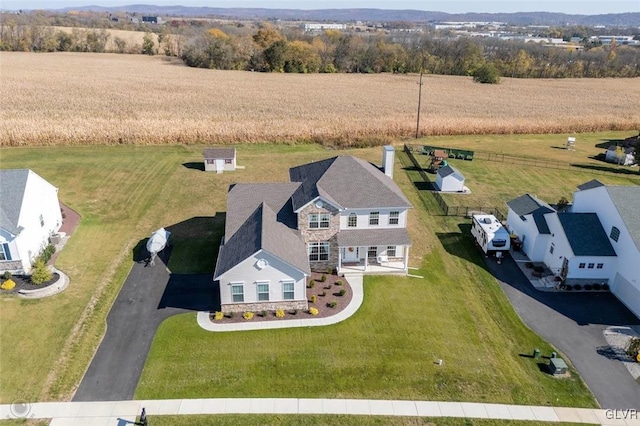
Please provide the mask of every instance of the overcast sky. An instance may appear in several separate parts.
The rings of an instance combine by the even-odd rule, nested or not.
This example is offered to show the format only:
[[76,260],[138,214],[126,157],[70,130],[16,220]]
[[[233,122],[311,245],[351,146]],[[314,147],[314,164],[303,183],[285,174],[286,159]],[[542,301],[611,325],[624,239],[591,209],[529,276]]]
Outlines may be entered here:
[[553,1],[513,0],[508,1],[480,0],[418,1],[412,0],[261,0],[79,0],[0,0],[0,9],[50,9],[91,5],[114,6],[137,4],[199,6],[222,7],[312,9],[343,8],[412,9],[430,11],[438,11],[452,13],[475,12],[515,12],[542,11],[589,15],[596,14],[633,12],[640,12],[640,0],[557,0]]

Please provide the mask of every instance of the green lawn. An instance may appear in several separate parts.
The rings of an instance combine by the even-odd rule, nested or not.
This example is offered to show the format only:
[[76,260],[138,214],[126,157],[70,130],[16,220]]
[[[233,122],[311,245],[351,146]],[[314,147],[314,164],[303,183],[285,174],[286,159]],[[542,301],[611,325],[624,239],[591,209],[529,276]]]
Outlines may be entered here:
[[[377,278],[366,279],[366,302],[353,319],[329,328],[222,334],[205,333],[195,325],[193,314],[172,318],[163,324],[154,344],[136,396],[141,397],[240,395],[245,396],[312,396],[449,399],[585,406],[594,406],[594,400],[575,375],[569,380],[556,380],[542,374],[534,363],[517,355],[537,347],[549,352],[551,348],[523,326],[494,280],[486,273],[477,254],[462,236],[457,218],[432,217],[424,210],[435,211],[433,201],[421,196],[412,183],[414,172],[403,173],[400,163],[396,165],[396,179],[415,205],[408,222],[413,241],[410,264],[421,267],[425,280]],[[288,167],[340,154],[354,154],[379,164],[381,148],[334,152],[312,145],[256,145],[239,147],[239,163],[247,169],[219,176],[182,165],[201,161],[201,146],[131,146],[55,148],[1,148],[2,168],[30,167],[60,189],[60,199],[82,215],[81,224],[55,264],[71,276],[71,286],[58,296],[33,302],[0,296],[0,402],[8,403],[19,398],[38,401],[68,399],[80,381],[104,333],[106,316],[141,246],[152,231],[163,226],[174,232],[170,269],[177,273],[211,273],[224,220],[227,188],[234,182],[288,181]],[[435,357],[446,360],[442,368],[432,364]],[[526,191],[540,193],[543,183]]]

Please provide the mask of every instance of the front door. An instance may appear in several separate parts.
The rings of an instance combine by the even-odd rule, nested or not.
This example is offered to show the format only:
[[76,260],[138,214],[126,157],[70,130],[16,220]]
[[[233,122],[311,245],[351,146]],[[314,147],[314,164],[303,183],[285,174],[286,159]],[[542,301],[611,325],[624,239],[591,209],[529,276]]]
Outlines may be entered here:
[[345,247],[343,248],[342,249],[342,254],[343,262],[351,263],[354,262],[358,262],[359,260],[359,247]]
[[224,160],[222,159],[215,159],[215,169],[217,173],[222,173],[224,169]]

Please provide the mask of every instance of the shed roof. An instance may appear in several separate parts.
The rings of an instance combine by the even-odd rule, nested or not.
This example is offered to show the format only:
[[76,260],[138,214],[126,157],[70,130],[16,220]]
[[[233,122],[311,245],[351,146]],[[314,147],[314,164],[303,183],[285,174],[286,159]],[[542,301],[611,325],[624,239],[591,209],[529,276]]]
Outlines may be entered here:
[[551,234],[548,225],[544,216],[545,214],[554,212],[556,211],[547,204],[530,194],[525,194],[506,203],[512,210],[522,218],[531,214],[538,230],[541,234]]
[[616,253],[612,246],[608,237],[604,230],[596,213],[568,213],[558,213],[558,218],[563,228],[568,241],[575,256],[616,256]]
[[450,165],[448,165],[443,167],[438,170],[437,174],[443,178],[451,175],[455,175],[459,176],[463,181],[464,179],[464,175],[457,169]]
[[292,196],[293,209],[297,210],[319,196],[340,208],[352,208],[411,207],[410,203],[395,182],[370,163],[358,158],[350,156],[339,156],[295,167],[290,169],[290,178],[292,182],[301,182],[300,186]]
[[22,206],[27,183],[31,170],[27,169],[10,169],[8,170],[0,170],[0,227],[14,235],[18,235],[21,230],[18,223]]
[[235,158],[236,154],[236,148],[217,147],[219,148],[207,148],[203,150],[203,155],[205,159],[230,159]]

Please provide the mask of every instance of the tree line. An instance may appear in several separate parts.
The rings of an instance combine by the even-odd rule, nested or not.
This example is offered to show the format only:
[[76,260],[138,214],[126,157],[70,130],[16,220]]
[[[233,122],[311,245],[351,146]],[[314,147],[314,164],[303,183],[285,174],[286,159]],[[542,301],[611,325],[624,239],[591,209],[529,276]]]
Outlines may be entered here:
[[[520,78],[640,77],[640,48],[615,45],[604,46],[585,42],[582,50],[490,38],[455,37],[438,33],[385,33],[363,34],[329,30],[314,34],[307,33],[297,28],[279,29],[268,24],[261,24],[256,28],[238,24],[206,29],[176,25],[149,27],[141,45],[128,46],[125,40],[115,36],[108,51],[121,53],[159,54],[180,57],[187,66],[213,69],[297,73],[410,73],[421,72],[437,74],[474,76],[479,82],[487,78],[495,82],[500,76]],[[75,28],[69,31],[57,30],[38,21],[23,23],[3,18],[0,22],[0,50],[48,52],[58,51],[105,52],[111,35],[106,29]]]

